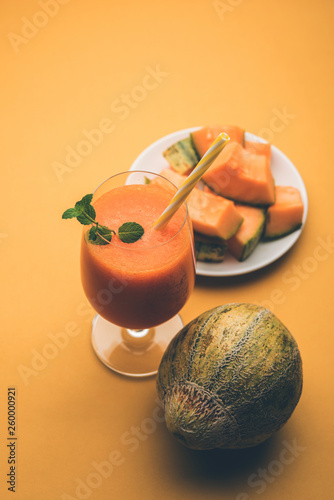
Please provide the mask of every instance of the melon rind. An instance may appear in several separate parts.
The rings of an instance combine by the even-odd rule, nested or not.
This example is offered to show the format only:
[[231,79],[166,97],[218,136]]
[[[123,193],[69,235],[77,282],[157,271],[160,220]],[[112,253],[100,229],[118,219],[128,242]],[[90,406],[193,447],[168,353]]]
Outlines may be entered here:
[[187,325],[174,337],[164,354],[158,371],[157,386],[159,396],[164,405],[166,424],[172,435],[187,447],[197,449],[223,448],[228,449],[252,447],[266,440],[286,423],[298,403],[302,389],[302,361],[296,341],[288,330],[273,313],[263,307],[252,304],[227,304],[203,313]]
[[197,164],[200,159],[196,150],[193,144],[191,136],[181,140],[171,146],[163,152],[163,155],[170,165],[172,169],[176,172],[181,175],[188,174]]
[[270,241],[282,238],[298,230],[302,227],[302,223],[298,223],[291,227],[287,227],[285,230],[278,233],[273,233],[271,234],[267,232],[264,233],[263,240],[266,241]]
[[[266,218],[266,210],[262,208],[250,207],[246,207],[246,208],[259,211],[259,218],[257,226],[253,232],[247,232],[247,241],[242,241],[242,238],[239,238],[237,232],[227,243],[229,252],[238,260],[241,262],[245,260],[250,256],[257,246],[261,239],[264,230]],[[244,221],[247,225],[247,220],[245,214],[242,212],[243,206],[238,204],[238,208],[245,219]]]
[[224,259],[227,246],[226,242],[223,239],[205,236],[198,233],[194,233],[195,249],[196,260],[203,262],[222,262]]

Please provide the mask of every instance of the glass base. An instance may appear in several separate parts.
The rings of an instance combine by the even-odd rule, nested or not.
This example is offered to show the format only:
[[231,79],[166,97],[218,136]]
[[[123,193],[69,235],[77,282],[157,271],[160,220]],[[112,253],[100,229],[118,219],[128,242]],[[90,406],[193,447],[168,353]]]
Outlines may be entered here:
[[170,341],[183,326],[181,318],[179,315],[160,325],[151,329],[135,331],[125,329],[111,323],[100,316],[96,315],[93,320],[92,327],[92,334],[91,338],[94,351],[103,364],[115,372],[132,377],[144,377],[151,376],[156,374],[162,357]]

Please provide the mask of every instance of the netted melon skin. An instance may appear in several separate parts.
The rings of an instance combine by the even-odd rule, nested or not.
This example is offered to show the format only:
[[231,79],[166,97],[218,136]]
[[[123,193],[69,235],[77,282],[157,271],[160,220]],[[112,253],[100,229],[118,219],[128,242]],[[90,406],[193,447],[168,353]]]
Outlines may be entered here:
[[286,327],[269,310],[255,304],[228,304],[213,309],[202,314],[183,328],[172,340],[163,356],[158,372],[157,381],[158,394],[164,405],[166,424],[172,435],[189,448],[200,449],[224,448],[229,449],[252,447],[266,440],[286,423],[299,401],[302,389],[302,361],[296,341]]

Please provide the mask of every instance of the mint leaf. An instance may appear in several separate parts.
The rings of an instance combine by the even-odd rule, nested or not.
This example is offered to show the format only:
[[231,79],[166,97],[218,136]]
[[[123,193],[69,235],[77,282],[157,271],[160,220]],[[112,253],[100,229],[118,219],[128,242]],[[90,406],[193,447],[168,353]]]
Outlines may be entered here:
[[87,209],[89,210],[91,206],[91,202],[93,197],[93,194],[87,194],[89,195],[85,195],[80,201],[76,202],[75,207],[76,209],[80,211],[84,211]]
[[[88,232],[88,238],[91,243],[98,245],[106,245],[111,241],[112,235],[117,233],[115,231],[105,226],[99,224],[96,220],[96,212],[91,202],[94,194],[88,194],[75,204],[74,208],[67,209],[62,215],[63,219],[77,218],[80,223],[84,225],[93,225]],[[118,230],[118,235],[121,241],[128,243],[132,243],[141,238],[144,233],[144,229],[140,224],[133,222],[126,222]]]
[[112,233],[116,234],[115,233],[114,231],[109,229],[108,227],[100,225],[97,223],[98,224],[94,226],[90,229],[89,234],[89,241],[97,245],[105,245],[109,243],[110,243],[112,237]]
[[118,232],[118,236],[121,241],[125,243],[133,243],[141,238],[144,233],[144,231],[143,227],[139,224],[135,222],[126,222],[119,227]]
[[93,206],[91,205],[87,205],[84,210],[83,212],[90,217],[95,220],[96,216],[96,212]]
[[68,219],[73,218],[78,216],[79,214],[78,210],[75,208],[69,208],[71,209],[67,209],[62,215],[63,220],[64,219]]
[[95,222],[95,217],[91,217],[90,215],[83,211],[77,216],[77,220],[82,224],[85,225],[89,225]]
[[88,235],[89,233],[89,239],[91,242],[95,242],[97,238],[97,234],[96,236],[97,230],[97,226],[95,225],[91,227],[91,230],[90,228]]
[[76,203],[74,209],[72,209],[76,211],[76,215],[77,219],[81,224],[86,225],[92,224],[95,220],[96,214],[95,210],[91,203],[94,194],[89,194],[84,196],[81,200]]
[[86,207],[87,207],[92,204],[91,203],[93,196],[93,194],[87,194],[81,199],[79,203]]
[[107,231],[101,231],[99,228],[98,231],[96,233],[96,239],[95,244],[104,245],[109,244],[112,238],[112,234],[111,231],[107,228],[106,227]]
[[77,219],[81,224],[88,225],[94,222],[95,221],[96,213],[94,208],[91,204],[92,198],[93,198],[93,194],[89,194],[84,196],[81,200],[76,203],[74,208],[77,212],[77,216],[76,214]]
[[111,234],[116,235],[116,233],[115,231],[111,229],[106,226],[101,225],[98,223],[97,222],[98,226],[98,232],[104,236],[104,235],[108,235]]

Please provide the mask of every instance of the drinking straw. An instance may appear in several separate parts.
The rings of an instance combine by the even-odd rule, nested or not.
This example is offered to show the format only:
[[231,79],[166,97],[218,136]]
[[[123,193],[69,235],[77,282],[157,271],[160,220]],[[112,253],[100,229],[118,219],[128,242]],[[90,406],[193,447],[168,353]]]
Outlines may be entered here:
[[231,138],[225,133],[220,133],[210,147],[176,193],[168,206],[153,225],[154,230],[164,227],[190,193],[202,176],[225,146]]

